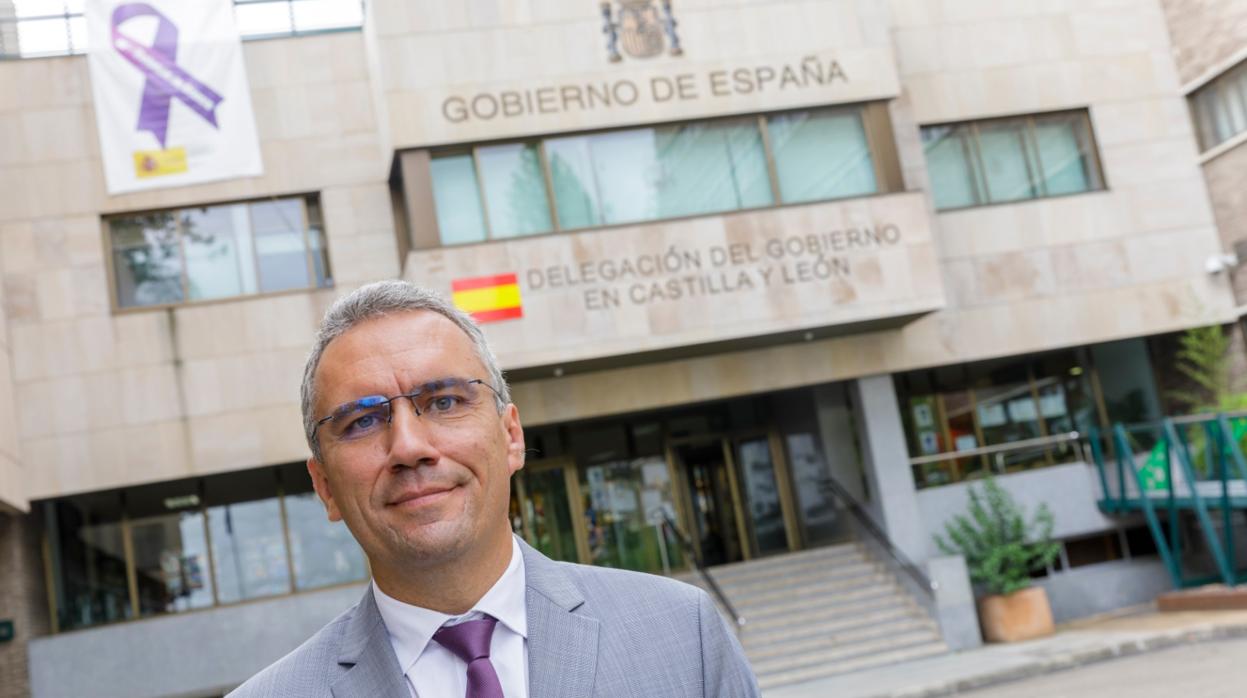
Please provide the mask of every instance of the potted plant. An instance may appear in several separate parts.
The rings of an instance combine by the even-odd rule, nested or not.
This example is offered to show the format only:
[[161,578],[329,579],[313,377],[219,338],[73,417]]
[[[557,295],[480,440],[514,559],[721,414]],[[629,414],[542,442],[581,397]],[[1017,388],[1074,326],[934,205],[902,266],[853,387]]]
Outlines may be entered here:
[[1046,504],[1039,507],[1033,519],[1028,524],[1021,506],[990,476],[979,489],[969,487],[970,502],[967,514],[956,516],[945,525],[945,536],[935,535],[935,542],[944,553],[964,555],[972,582],[984,593],[978,600],[979,616],[985,639],[990,642],[1014,642],[1048,635],[1053,632],[1053,618],[1045,589],[1032,585],[1031,573],[1046,568],[1058,555],[1060,545],[1051,539],[1055,519]]

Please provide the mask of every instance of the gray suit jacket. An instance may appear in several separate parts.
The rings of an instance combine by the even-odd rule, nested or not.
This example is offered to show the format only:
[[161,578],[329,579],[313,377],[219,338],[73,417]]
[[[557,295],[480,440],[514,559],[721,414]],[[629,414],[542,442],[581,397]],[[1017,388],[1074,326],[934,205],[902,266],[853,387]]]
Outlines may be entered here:
[[[530,698],[678,698],[755,698],[761,694],[739,644],[704,592],[688,584],[657,576],[553,561],[521,542],[525,562]],[[242,685],[226,698],[406,698],[410,696],[370,588],[360,602],[326,626],[304,644]]]

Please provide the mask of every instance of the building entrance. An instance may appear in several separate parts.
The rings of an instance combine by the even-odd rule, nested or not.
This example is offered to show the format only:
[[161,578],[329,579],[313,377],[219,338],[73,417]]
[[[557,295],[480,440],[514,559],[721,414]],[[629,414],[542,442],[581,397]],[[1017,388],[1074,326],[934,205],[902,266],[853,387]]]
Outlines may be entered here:
[[716,440],[673,447],[672,452],[682,481],[688,516],[693,521],[688,531],[705,565],[717,565],[744,560],[745,554],[740,522],[737,511],[738,489],[736,479],[728,466],[730,455],[724,442]]

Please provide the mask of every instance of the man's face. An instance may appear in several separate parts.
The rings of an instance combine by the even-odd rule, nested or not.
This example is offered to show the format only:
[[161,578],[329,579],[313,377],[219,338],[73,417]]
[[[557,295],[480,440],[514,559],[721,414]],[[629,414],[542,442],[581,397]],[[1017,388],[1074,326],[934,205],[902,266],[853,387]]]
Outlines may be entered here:
[[[323,424],[317,435],[323,460],[309,459],[308,466],[317,491],[326,506],[331,520],[344,520],[375,566],[435,565],[499,545],[509,545],[509,477],[523,465],[524,441],[516,407],[509,404],[500,415],[492,391],[479,385],[479,399],[472,409],[449,423],[417,415],[410,400],[400,399],[392,402],[392,422],[367,439],[335,440]],[[410,311],[364,321],[332,341],[324,352],[315,376],[317,417],[328,415],[336,406],[372,395],[389,397],[414,391],[428,382],[450,378],[489,380],[488,376],[468,337],[450,320],[432,311]]]

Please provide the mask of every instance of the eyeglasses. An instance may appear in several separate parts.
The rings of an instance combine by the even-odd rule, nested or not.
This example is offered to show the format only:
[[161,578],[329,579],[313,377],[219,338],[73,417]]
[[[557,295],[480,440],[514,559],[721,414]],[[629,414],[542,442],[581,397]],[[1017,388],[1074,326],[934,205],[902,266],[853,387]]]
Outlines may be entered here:
[[[445,378],[423,384],[413,392],[390,397],[377,395],[367,396],[339,406],[315,423],[312,435],[314,440],[319,430],[335,441],[355,441],[379,434],[391,423],[393,415],[392,402],[404,398],[410,399],[417,416],[438,425],[448,425],[464,418],[475,410],[485,395],[480,387],[487,387],[501,405],[501,395],[494,387],[479,379]],[[321,425],[327,425],[322,432]]]

